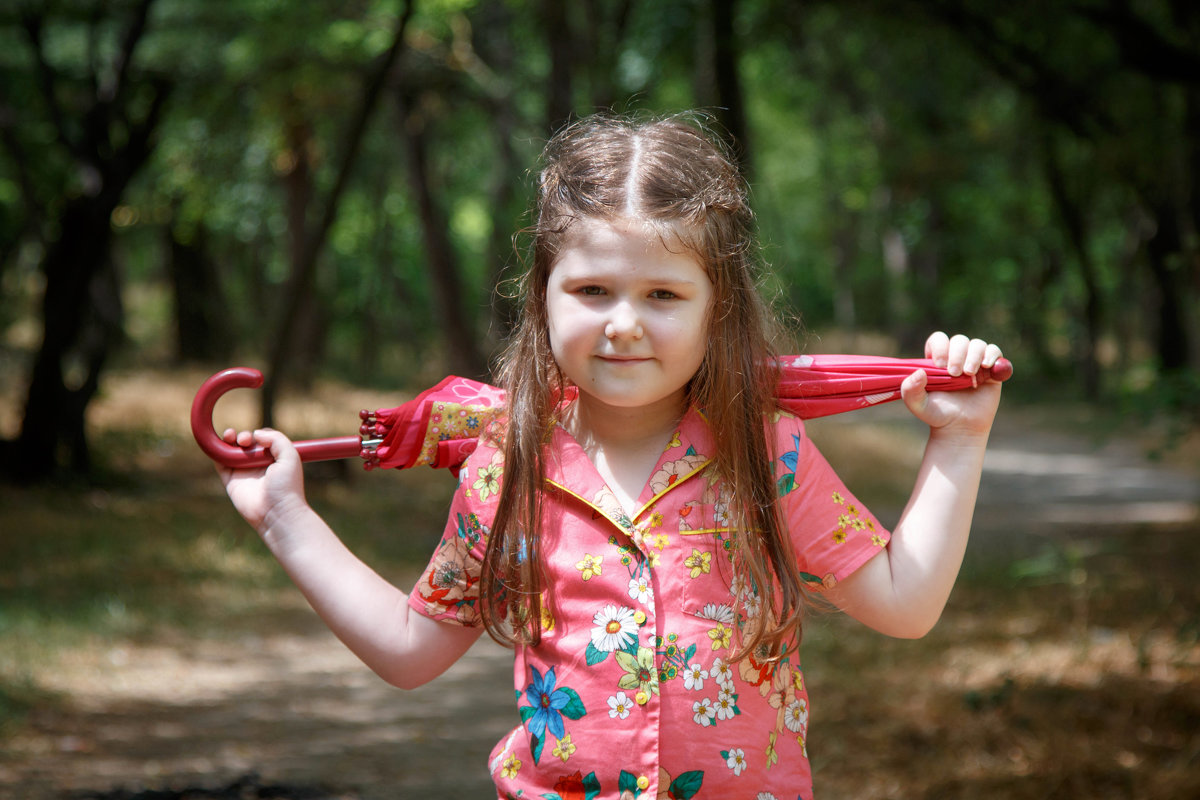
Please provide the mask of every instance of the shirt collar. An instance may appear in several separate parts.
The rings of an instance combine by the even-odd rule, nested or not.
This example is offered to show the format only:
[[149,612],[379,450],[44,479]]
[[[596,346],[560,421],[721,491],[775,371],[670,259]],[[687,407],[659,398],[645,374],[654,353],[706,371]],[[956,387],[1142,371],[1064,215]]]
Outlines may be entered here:
[[547,451],[545,480],[548,484],[579,499],[622,530],[629,531],[661,497],[700,474],[710,462],[715,449],[712,433],[703,414],[698,409],[688,408],[643,488],[638,500],[639,508],[632,520],[628,517],[578,441],[561,425],[554,426]]

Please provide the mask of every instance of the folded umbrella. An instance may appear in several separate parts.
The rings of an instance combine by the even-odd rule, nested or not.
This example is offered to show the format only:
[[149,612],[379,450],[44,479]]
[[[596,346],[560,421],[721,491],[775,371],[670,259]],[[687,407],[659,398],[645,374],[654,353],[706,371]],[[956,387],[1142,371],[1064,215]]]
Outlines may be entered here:
[[[361,457],[366,469],[410,467],[420,465],[457,470],[473,450],[481,430],[504,413],[504,391],[485,383],[451,375],[400,407],[360,412],[359,435],[294,442],[303,462]],[[978,376],[953,376],[927,359],[906,359],[845,355],[800,355],[780,358],[779,406],[807,420],[898,400],[902,381],[918,368],[927,371],[929,391],[953,391],[971,387],[987,377],[1002,382],[1012,375],[1012,364],[1001,358],[991,370],[983,369]],[[211,459],[231,468],[261,467],[273,462],[270,453],[260,446],[244,448],[226,442],[215,432],[211,415],[220,396],[236,388],[259,388],[263,382],[262,373],[249,367],[234,367],[213,375],[199,388],[191,409],[191,428],[198,445]]]

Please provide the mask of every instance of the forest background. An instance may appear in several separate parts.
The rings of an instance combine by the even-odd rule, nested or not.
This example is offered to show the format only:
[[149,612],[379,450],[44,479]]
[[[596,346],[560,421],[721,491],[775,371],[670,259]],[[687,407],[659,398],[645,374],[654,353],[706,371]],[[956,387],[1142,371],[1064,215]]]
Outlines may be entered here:
[[1039,389],[1103,399],[1149,394],[1160,406],[1197,405],[1200,315],[1193,313],[1200,290],[1200,10],[1188,2],[1093,0],[1071,3],[875,0],[794,3],[765,0],[590,0],[576,4],[451,0],[406,3],[140,0],[29,3],[7,0],[0,14],[0,308],[5,384],[20,391],[21,420],[5,420],[0,464],[25,481],[90,470],[86,410],[112,364],[252,361],[265,367],[264,416],[269,422],[280,386],[327,374],[376,385],[420,386],[446,371],[482,377],[511,320],[510,292],[496,291],[521,265],[511,237],[527,223],[532,165],[545,136],[574,115],[597,111],[709,109],[741,154],[749,176],[774,292],[810,329],[887,334],[907,354],[936,326],[984,334],[1021,356],[1021,370]]
[[[179,434],[193,387],[210,371],[237,363],[261,367],[268,378],[244,424],[276,423],[282,405],[338,386],[338,400],[365,392],[394,405],[450,372],[482,378],[512,322],[512,281],[520,269],[535,158],[547,136],[570,119],[599,109],[648,114],[702,108],[739,154],[752,188],[771,296],[803,325],[798,348],[912,356],[929,330],[967,331],[1001,343],[1019,366],[1009,395],[1030,405],[1070,402],[1076,420],[1113,412],[1157,432],[1156,453],[1195,436],[1200,404],[1200,5],[1186,0],[1079,0],[1049,3],[990,0],[580,0],[304,0],[45,0],[0,0],[0,482],[0,635],[10,648],[0,659],[0,730],[49,704],[35,666],[85,629],[137,637],[163,624],[205,625],[185,600],[165,600],[166,584],[197,577],[172,571],[149,554],[127,590],[116,591],[99,577],[123,557],[110,522],[81,520],[122,492],[133,492],[120,542],[171,519],[173,547],[208,532],[199,502],[183,523],[155,502],[188,508],[174,491],[162,454],[189,447]],[[118,420],[96,407],[130,392],[175,398],[179,417]],[[1049,572],[1075,576],[1079,553],[1058,549]],[[387,551],[397,562],[418,559],[427,543]],[[308,406],[292,419],[303,429],[327,423]]]

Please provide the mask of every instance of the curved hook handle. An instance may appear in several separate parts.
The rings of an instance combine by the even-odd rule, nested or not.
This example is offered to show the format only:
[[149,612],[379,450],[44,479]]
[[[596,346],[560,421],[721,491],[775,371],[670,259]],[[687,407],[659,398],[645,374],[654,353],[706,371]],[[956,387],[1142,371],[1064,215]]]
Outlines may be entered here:
[[[212,423],[212,415],[217,402],[226,392],[239,388],[260,388],[263,382],[263,374],[254,368],[235,367],[221,371],[207,379],[197,392],[191,408],[191,424],[193,435],[198,445],[210,458],[227,467],[238,469],[267,466],[274,460],[270,452],[260,446],[245,448],[224,441],[216,432]],[[294,443],[302,461],[336,460],[361,456],[362,440],[357,436],[335,438],[301,441]]]

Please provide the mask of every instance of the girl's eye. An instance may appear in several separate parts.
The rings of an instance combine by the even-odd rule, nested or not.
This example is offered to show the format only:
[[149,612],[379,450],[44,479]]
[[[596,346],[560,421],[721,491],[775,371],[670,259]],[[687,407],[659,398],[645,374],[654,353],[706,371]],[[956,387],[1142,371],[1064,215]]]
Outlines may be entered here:
[[582,294],[590,296],[595,296],[602,295],[604,292],[603,288],[599,286],[591,285],[582,287],[579,291]]
[[663,289],[653,291],[650,295],[651,298],[659,300],[668,300],[677,298],[677,296],[674,292]]

